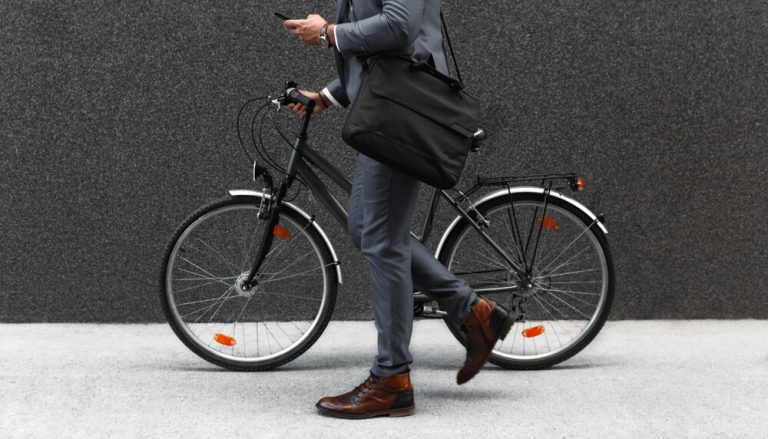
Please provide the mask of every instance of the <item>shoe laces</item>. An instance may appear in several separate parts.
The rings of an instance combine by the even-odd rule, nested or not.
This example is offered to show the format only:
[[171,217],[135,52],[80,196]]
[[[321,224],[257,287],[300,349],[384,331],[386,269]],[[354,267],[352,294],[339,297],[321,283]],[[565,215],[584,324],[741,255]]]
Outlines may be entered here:
[[370,390],[372,390],[374,385],[378,384],[381,379],[373,376],[374,375],[369,375],[363,382],[354,388],[353,392],[357,395],[361,393],[366,393]]

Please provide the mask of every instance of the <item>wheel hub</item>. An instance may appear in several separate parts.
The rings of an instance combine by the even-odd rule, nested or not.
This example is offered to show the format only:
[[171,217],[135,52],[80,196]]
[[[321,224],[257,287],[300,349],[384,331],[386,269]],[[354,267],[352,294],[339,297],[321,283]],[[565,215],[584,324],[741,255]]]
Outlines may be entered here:
[[242,272],[238,277],[235,282],[235,289],[237,294],[244,297],[250,297],[257,292],[259,287],[258,284],[244,290],[244,284],[248,277],[249,273],[247,272]]
[[533,279],[532,273],[527,273],[519,275],[519,279],[517,282],[518,286],[523,294],[525,296],[529,295],[535,292],[536,288],[536,284]]

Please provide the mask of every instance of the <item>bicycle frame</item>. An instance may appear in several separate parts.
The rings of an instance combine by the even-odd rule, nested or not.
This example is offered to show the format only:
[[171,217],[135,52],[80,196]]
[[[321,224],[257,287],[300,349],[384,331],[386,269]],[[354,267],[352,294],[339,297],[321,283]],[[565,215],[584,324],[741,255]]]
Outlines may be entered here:
[[[257,284],[256,274],[272,244],[273,232],[281,206],[282,199],[298,174],[317,199],[332,215],[337,222],[346,230],[348,218],[348,214],[343,204],[330,191],[310,165],[317,167],[319,171],[328,177],[347,194],[351,193],[352,183],[340,170],[307,144],[307,130],[312,112],[308,111],[303,121],[302,130],[297,137],[286,173],[280,184],[276,195],[270,204],[271,210],[260,248],[249,276],[243,284],[243,288],[250,288],[255,280]],[[497,177],[485,179],[478,178],[475,184],[465,192],[458,190],[459,196],[454,198],[445,190],[433,189],[426,216],[421,228],[421,234],[417,235],[411,230],[411,236],[425,244],[431,233],[434,217],[440,197],[445,199],[479,234],[484,241],[511,267],[519,274],[525,274],[527,270],[527,262],[522,267],[519,262],[512,258],[495,242],[484,231],[487,222],[469,200],[469,196],[483,186],[507,185],[511,182],[539,180],[543,183],[549,179],[549,186],[545,192],[545,213],[547,196],[552,187],[552,179],[575,178],[575,174],[540,174],[524,177]],[[510,291],[516,290],[516,286],[495,288],[493,292]],[[465,201],[470,205],[466,210],[462,205]],[[418,299],[425,300],[426,296],[418,294]]]

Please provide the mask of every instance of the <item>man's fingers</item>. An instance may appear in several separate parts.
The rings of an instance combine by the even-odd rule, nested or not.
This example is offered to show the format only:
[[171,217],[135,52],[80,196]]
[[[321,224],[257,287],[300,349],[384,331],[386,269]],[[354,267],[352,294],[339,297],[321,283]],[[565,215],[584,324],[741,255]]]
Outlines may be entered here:
[[287,105],[289,106],[288,107],[297,114],[300,115],[304,113],[305,109],[303,105],[295,103],[291,103]]
[[289,30],[295,29],[296,28],[300,26],[301,22],[305,21],[303,20],[296,19],[293,19],[289,20],[285,20],[284,23],[284,27]]

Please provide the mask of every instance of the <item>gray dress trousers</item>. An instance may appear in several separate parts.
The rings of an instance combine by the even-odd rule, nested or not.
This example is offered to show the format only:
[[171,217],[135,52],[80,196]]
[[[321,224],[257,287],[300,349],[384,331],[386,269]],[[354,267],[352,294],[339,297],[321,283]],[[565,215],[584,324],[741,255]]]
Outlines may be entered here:
[[451,273],[417,240],[410,236],[411,222],[419,190],[419,181],[357,152],[352,190],[348,208],[349,213],[348,230],[355,247],[359,249],[369,265],[372,282],[375,324],[378,332],[378,352],[370,372],[380,376],[391,376],[409,370],[412,359],[409,349],[413,323],[413,292],[414,288],[438,301],[440,308],[448,313],[449,318],[461,325],[466,319],[477,296],[467,282]]

